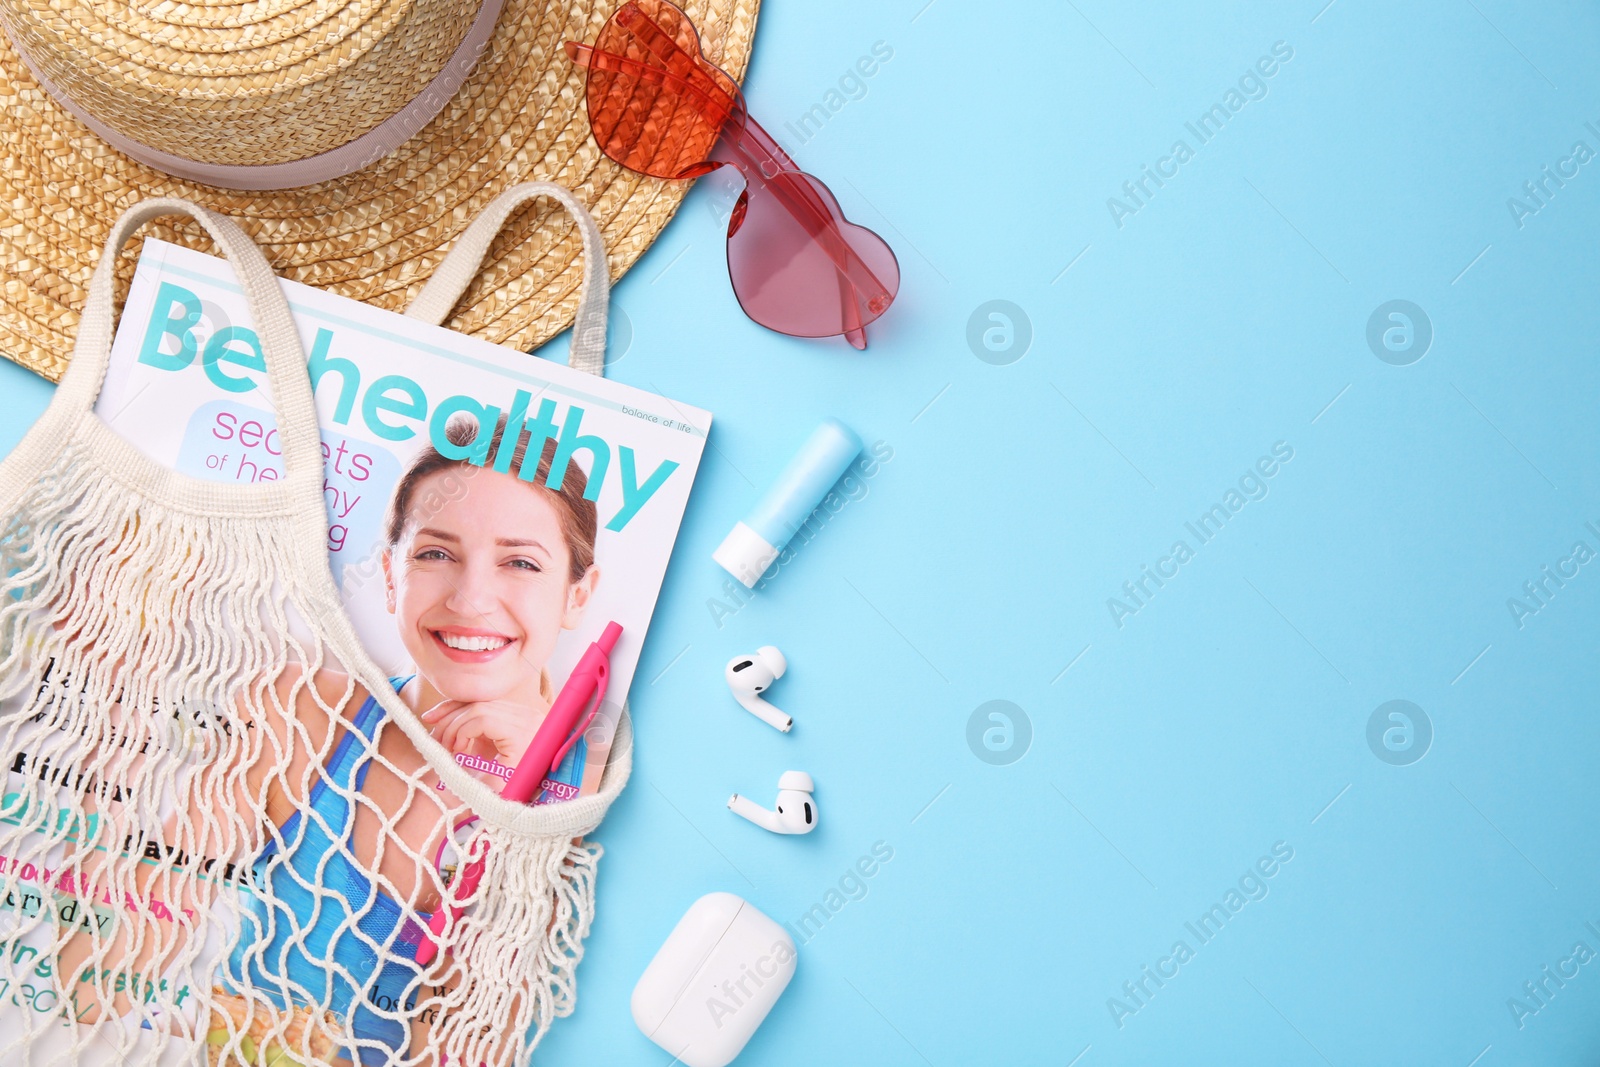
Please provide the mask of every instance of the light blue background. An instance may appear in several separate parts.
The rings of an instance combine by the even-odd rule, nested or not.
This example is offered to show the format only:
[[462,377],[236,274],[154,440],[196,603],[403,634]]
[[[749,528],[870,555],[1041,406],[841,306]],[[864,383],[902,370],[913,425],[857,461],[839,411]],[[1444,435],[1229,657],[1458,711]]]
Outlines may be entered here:
[[[630,987],[683,909],[705,891],[736,891],[782,922],[798,919],[878,840],[895,856],[801,951],[798,977],[741,1062],[768,1064],[1591,1064],[1600,1053],[1600,961],[1590,962],[1519,1028],[1506,1002],[1582,942],[1600,952],[1597,676],[1600,564],[1590,564],[1519,629],[1506,602],[1600,523],[1596,270],[1600,161],[1588,165],[1519,229],[1506,201],[1600,125],[1599,18],[1589,4],[1491,1],[1182,4],[768,0],[748,83],[752,111],[899,253],[905,285],[866,353],[769,334],[742,317],[726,283],[720,220],[728,189],[709,179],[614,294],[633,331],[612,375],[712,409],[718,419],[635,687],[636,778],[605,824],[599,917],[581,969],[579,1008],[541,1047],[542,1063],[667,1063],[629,1019]],[[895,454],[777,580],[719,626],[708,602],[725,596],[709,553],[818,419],[833,413]],[[1120,630],[1105,605],[1279,440],[1294,460]],[[733,705],[720,680],[726,659],[766,642],[781,645],[792,667],[771,695],[798,723],[783,737]],[[734,789],[768,801],[781,770],[813,773],[822,824],[806,839],[769,836],[723,810]],[[1430,351],[1409,367],[1380,362],[1364,341],[1368,315],[1397,297],[1422,306],[1436,332]],[[1391,698],[1416,702],[1433,723],[1432,749],[1409,767],[1380,762],[1365,740],[1369,715]],[[965,340],[969,315],[993,298],[1014,301],[1031,321],[1031,348],[1010,366],[981,362]],[[982,763],[967,746],[968,716],[995,699],[1015,702],[1032,722],[1031,748],[1008,767]],[[1280,39],[1295,57],[1203,148],[1184,130]],[[1295,855],[1209,945],[1184,930],[1279,840]],[[786,129],[880,40],[895,54],[806,144]],[[1182,136],[1197,154],[1119,230],[1105,202]],[[1106,1003],[1182,937],[1197,954],[1119,1029]],[[38,379],[0,363],[6,448],[48,399]]]

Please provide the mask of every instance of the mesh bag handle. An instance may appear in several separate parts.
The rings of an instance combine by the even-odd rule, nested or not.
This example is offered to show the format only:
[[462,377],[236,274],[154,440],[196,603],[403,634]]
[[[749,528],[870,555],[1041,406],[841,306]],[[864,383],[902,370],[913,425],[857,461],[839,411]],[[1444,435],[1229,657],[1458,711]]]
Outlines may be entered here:
[[279,281],[254,241],[232,220],[178,197],[146,200],[126,210],[112,228],[90,283],[70,364],[57,392],[62,403],[83,412],[93,408],[105,379],[114,332],[114,292],[116,260],[136,228],[161,215],[181,214],[195,219],[216,242],[240,280],[257,331],[284,448],[285,480],[294,483],[307,504],[320,508],[323,459],[320,448],[317,418],[302,346]]
[[[578,308],[571,332],[569,366],[583,372],[604,377],[610,284],[604,238],[592,214],[571,190],[549,181],[519,183],[496,196],[463,232],[405,311],[407,317],[442,326],[481,268],[491,245],[515,211],[539,197],[552,199],[569,214],[582,239],[584,268]],[[621,710],[599,793],[549,805],[528,806],[500,800],[489,788],[470,778],[460,784],[456,792],[487,820],[524,835],[579,836],[592,830],[630,777],[632,765],[632,734],[630,710],[625,703]],[[440,774],[453,771],[464,776],[453,763]]]
[[542,181],[518,184],[496,197],[463,233],[404,314],[440,326],[478,272],[491,243],[516,209],[534,199],[547,196],[561,205],[571,216],[582,237],[584,270],[577,313],[573,324],[569,361],[572,368],[603,377],[609,293],[609,280],[603,236],[591,214],[570,190],[554,183]]

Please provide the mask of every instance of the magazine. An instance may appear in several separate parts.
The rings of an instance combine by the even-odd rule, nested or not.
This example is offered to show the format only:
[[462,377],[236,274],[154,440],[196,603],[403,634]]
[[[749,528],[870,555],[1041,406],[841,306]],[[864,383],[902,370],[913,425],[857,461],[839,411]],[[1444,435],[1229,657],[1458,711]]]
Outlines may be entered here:
[[[427,694],[415,706],[468,697],[450,689],[450,675],[471,690],[494,659],[532,673],[547,706],[589,643],[614,619],[627,636],[613,654],[605,706],[544,785],[538,802],[566,799],[598,790],[620,707],[625,702],[711,422],[709,412],[301,284],[283,283],[308,359],[323,441],[328,556],[357,635],[378,665],[394,678]],[[147,238],[126,302],[97,411],[110,427],[156,461],[195,478],[230,483],[275,480],[282,475],[273,414],[243,295],[226,260]],[[530,563],[566,562],[572,579],[554,625],[533,620],[519,640],[490,648],[507,637],[485,626],[455,627],[477,633],[428,633],[428,604],[413,605],[393,551],[404,521],[395,504],[477,526],[486,506],[537,513],[555,540],[574,542]],[[553,465],[574,472],[555,494],[506,494],[449,474],[417,477],[422,462],[450,452],[449,427],[492,426],[499,418],[525,419],[549,432]],[[502,780],[514,764],[479,745],[456,752],[458,764]],[[508,448],[495,457],[467,453],[465,472],[510,469]],[[473,602],[470,588],[450,621],[493,609]],[[578,510],[588,510],[593,531],[573,541]],[[490,437],[478,432],[458,452],[482,451]],[[459,576],[441,575],[431,584],[460,584]]]
[[[586,649],[612,621],[621,625],[603,704],[542,786],[538,801],[555,804],[597,791],[711,424],[706,411],[293,282],[283,284],[308,361],[321,428],[327,557],[356,634],[398,694],[465,770],[498,789]],[[163,1063],[192,1057],[155,1034],[200,1034],[237,1052],[262,1046],[261,1063],[403,1059],[461,992],[462,967],[426,973],[409,962],[421,933],[413,919],[439,915],[443,887],[463,861],[449,852],[469,831],[428,814],[461,810],[442,782],[421,787],[431,806],[416,804],[416,782],[433,781],[413,748],[406,768],[372,759],[374,775],[404,799],[367,838],[359,838],[352,797],[378,795],[327,734],[304,751],[327,765],[290,774],[282,761],[269,785],[252,786],[248,810],[204,817],[202,830],[274,814],[255,853],[216,846],[178,812],[189,836],[165,839],[123,809],[146,747],[86,757],[85,770],[46,757],[71,745],[45,722],[8,754],[6,864],[13,887],[0,910],[0,947],[13,977],[0,980],[0,1026],[17,1033],[15,1011],[77,1045],[75,1020],[114,1019],[131,1041],[157,1040]],[[227,261],[147,238],[119,323],[97,412],[110,428],[155,462],[191,478],[233,485],[279,480],[282,458],[259,346],[241,290]],[[177,937],[196,918],[191,903],[232,931],[136,974],[94,966],[89,949],[146,929]],[[315,698],[356,752],[379,753],[372,698],[352,700],[321,662],[304,664],[292,701]],[[42,843],[15,803],[44,781],[65,796],[85,795],[83,823],[51,826]],[[160,866],[160,879],[108,887],[95,882],[93,852]],[[575,843],[562,862],[585,885],[596,854]],[[33,670],[37,691],[66,685],[50,662]],[[155,737],[131,717],[159,709],[123,705],[115,695],[113,715]],[[264,995],[277,1009],[264,1020],[246,1010]],[[277,943],[287,936],[318,947],[302,956]],[[379,904],[400,916],[378,931]],[[133,1044],[92,1048],[124,1056]],[[60,859],[77,850],[76,875]]]

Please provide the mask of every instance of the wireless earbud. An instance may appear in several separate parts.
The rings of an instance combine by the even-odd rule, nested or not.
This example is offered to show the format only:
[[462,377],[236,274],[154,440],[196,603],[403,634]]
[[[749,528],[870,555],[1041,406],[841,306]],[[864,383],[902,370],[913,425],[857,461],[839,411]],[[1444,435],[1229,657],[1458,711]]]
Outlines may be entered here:
[[775,680],[783,676],[787,668],[786,658],[775,646],[762,646],[753,655],[739,656],[730,661],[725,670],[726,681],[735,699],[746,709],[780,731],[789,732],[793,723],[792,718],[767,702],[761,695]]
[[780,777],[776,811],[771,811],[738,794],[733,794],[728,803],[729,809],[766,830],[782,834],[804,834],[814,830],[817,820],[817,810],[813,799],[814,785],[811,775],[800,771],[787,771]]

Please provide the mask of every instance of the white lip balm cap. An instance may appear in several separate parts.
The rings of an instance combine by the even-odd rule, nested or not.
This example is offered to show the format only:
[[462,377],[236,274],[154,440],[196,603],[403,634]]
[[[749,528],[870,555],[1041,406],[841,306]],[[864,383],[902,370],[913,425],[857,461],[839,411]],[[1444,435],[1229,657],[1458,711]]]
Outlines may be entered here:
[[767,570],[779,556],[780,548],[774,546],[742,521],[737,523],[713,554],[713,560],[748,588],[753,588]]

